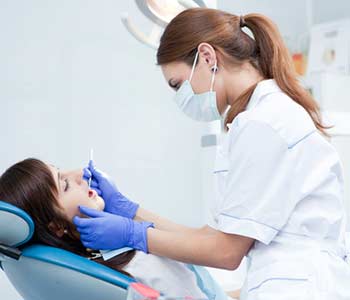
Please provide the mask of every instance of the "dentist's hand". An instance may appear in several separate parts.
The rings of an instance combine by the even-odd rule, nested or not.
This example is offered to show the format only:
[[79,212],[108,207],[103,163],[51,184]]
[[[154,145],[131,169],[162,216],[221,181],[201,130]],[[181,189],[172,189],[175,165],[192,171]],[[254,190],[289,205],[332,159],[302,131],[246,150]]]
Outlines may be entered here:
[[85,247],[92,249],[104,250],[108,249],[116,249],[124,247],[130,247],[148,253],[147,230],[149,227],[153,227],[153,223],[145,222],[137,222],[127,218],[96,210],[82,206],[80,206],[80,212],[91,218],[81,218],[77,216],[74,217],[73,221],[76,226],[78,231],[80,234],[80,238]]
[[134,218],[140,205],[131,201],[119,192],[116,186],[113,182],[108,176],[108,175],[99,170],[94,167],[93,161],[90,161],[88,167],[84,169],[83,178],[88,181],[91,177],[91,187],[104,199],[105,203],[105,207],[104,211],[121,216],[132,219]]

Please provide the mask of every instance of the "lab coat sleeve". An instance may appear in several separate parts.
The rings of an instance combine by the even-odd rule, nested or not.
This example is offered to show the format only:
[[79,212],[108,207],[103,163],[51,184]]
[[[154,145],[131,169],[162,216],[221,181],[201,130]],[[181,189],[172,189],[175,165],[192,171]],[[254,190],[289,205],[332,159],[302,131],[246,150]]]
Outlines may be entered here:
[[228,171],[225,180],[225,187],[223,191],[223,200],[217,218],[217,229],[224,232],[250,237],[265,244],[269,244],[286,222],[294,209],[295,203],[293,188],[293,161],[286,142],[275,129],[265,122],[250,120],[239,128],[233,128],[236,132],[230,140],[230,145],[227,157]]

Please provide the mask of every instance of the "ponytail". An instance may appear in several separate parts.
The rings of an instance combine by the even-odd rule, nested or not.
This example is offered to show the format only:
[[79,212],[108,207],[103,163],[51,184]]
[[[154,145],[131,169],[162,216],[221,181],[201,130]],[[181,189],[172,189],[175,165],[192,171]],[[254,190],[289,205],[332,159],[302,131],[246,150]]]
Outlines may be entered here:
[[[244,17],[240,16],[240,27],[247,27],[252,33],[255,39],[257,60],[259,70],[265,79],[274,79],[281,90],[289,96],[293,100],[304,107],[312,119],[317,129],[326,136],[329,136],[324,130],[330,128],[322,124],[322,118],[320,112],[320,108],[309,92],[302,87],[298,81],[291,57],[288,50],[276,25],[268,18],[260,14],[249,14]],[[237,105],[229,110],[225,122],[226,130],[227,124],[232,122],[235,117],[241,112],[244,111],[257,84],[255,84],[239,96],[237,100]]]

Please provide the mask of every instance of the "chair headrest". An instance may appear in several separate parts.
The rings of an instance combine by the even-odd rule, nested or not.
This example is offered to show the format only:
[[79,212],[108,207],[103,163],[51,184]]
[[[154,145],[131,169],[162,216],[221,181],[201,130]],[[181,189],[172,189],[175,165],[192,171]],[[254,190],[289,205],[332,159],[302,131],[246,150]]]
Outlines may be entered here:
[[34,223],[30,216],[25,212],[15,206],[0,200],[0,243],[13,247],[17,247],[27,242],[32,236],[34,232]]

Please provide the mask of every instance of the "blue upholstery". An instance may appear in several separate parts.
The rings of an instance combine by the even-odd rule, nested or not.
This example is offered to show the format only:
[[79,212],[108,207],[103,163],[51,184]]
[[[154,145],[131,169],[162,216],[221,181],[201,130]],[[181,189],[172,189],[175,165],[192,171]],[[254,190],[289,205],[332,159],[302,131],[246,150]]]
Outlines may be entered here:
[[[17,247],[20,245],[24,244],[30,240],[34,232],[34,223],[30,216],[24,211],[20,209],[15,206],[8,203],[0,200],[0,211],[4,211],[10,213],[11,213],[19,217],[24,221],[25,221],[28,226],[29,232],[26,238],[22,241],[16,244],[10,246]],[[1,238],[0,241],[1,243]]]
[[31,245],[22,250],[22,254],[23,256],[46,262],[61,266],[96,278],[124,288],[126,289],[130,283],[135,282],[135,280],[110,268],[98,263],[91,261],[86,258],[74,254],[65,250],[44,245]]

